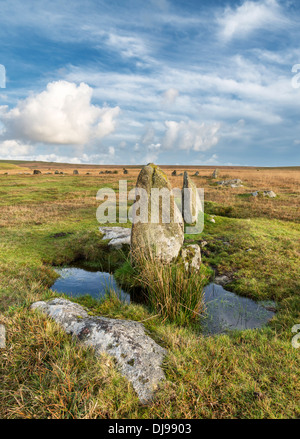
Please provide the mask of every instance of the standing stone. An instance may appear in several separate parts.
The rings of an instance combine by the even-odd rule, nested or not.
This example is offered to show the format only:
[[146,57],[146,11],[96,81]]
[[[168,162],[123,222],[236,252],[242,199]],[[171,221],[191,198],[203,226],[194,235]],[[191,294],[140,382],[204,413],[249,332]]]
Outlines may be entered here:
[[[193,181],[189,177],[187,172],[185,170],[183,179],[182,202],[182,210],[184,222],[190,224],[196,221],[198,217],[199,213],[203,211],[201,200],[198,193],[197,188]],[[186,188],[189,191],[185,191]]]
[[[145,201],[146,209],[146,218],[142,221],[136,222],[138,213],[133,211],[133,219],[131,238],[131,254],[133,259],[142,252],[143,256],[147,257],[151,255],[158,258],[163,262],[168,263],[177,258],[184,240],[183,221],[181,213],[175,203],[171,186],[165,173],[156,165],[150,163],[143,168],[138,177],[136,186],[138,195],[138,188],[144,189],[147,196]],[[156,197],[155,192],[151,189],[158,189],[161,195],[164,192],[169,195],[168,208],[162,197]],[[151,222],[151,213],[153,219],[156,215],[156,220]],[[169,209],[170,216],[165,213]]]
[[175,170],[170,174],[173,176],[177,176],[177,171]]
[[199,176],[199,171],[197,171],[192,175],[195,176]]
[[73,173],[73,175],[78,175],[79,174],[78,170],[74,170]]
[[218,177],[219,173],[218,169],[216,169],[213,171],[212,178],[214,178],[214,179]]
[[128,169],[127,171],[124,167],[123,169],[123,174],[128,174]]

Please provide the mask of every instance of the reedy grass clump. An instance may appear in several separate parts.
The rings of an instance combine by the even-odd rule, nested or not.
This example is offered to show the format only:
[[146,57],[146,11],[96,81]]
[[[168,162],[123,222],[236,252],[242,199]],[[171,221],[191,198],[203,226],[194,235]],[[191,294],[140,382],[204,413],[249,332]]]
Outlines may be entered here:
[[140,282],[145,294],[151,310],[159,314],[162,318],[179,325],[186,325],[191,323],[197,319],[204,309],[203,300],[203,288],[206,281],[205,268],[199,271],[195,270],[187,271],[181,261],[173,264],[165,264],[153,256],[153,253],[149,252],[149,257],[145,257],[142,252],[135,252],[133,258],[134,264],[134,268],[136,272],[135,279]]

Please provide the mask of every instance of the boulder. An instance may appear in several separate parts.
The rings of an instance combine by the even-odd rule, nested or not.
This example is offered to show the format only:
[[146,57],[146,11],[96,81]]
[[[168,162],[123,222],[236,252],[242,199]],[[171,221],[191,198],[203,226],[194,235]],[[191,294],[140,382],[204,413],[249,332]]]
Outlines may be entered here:
[[33,173],[35,175],[41,174],[41,171],[38,170],[34,170]]
[[44,301],[35,302],[30,308],[34,310],[37,309],[52,318],[69,334],[76,338],[82,345],[93,347],[98,358],[103,353],[108,353],[114,357],[120,369],[121,374],[124,376],[132,383],[133,387],[142,403],[149,403],[153,398],[153,393],[158,386],[160,381],[166,379],[161,366],[166,350],[160,346],[146,334],[143,324],[129,320],[122,320],[106,318],[98,316],[93,317],[89,316],[88,312],[80,305],[65,299],[57,298],[46,302]]
[[131,228],[119,227],[101,227],[100,226],[99,231],[104,234],[103,239],[108,239],[111,241],[107,244],[112,247],[118,249],[120,249],[124,243],[130,245]]
[[229,180],[225,180],[217,182],[218,185],[223,186],[229,187],[229,186],[233,188],[244,186],[242,185],[242,181],[239,179],[231,179]]
[[192,175],[195,176],[199,176],[199,171],[197,171]]
[[219,285],[223,286],[229,283],[230,281],[229,277],[225,275],[219,275],[221,276],[216,276],[214,280],[214,284],[215,283]]
[[127,171],[124,167],[123,169],[123,174],[128,174],[128,169]]
[[[181,213],[175,203],[171,186],[165,173],[156,165],[151,163],[142,168],[138,177],[136,186],[138,195],[138,188],[144,189],[147,196],[145,201],[146,209],[145,222],[141,221],[137,222],[137,212],[133,211],[132,219],[131,248],[131,254],[133,258],[141,255],[145,257],[153,256],[159,259],[164,263],[168,263],[177,258],[184,240],[183,221]],[[152,189],[164,190],[169,195],[170,201],[166,209],[165,202],[160,204]],[[166,211],[169,207],[170,214],[169,219]],[[150,219],[156,217],[155,222]]]
[[189,245],[186,247],[182,248],[181,253],[182,258],[186,271],[198,270],[200,269],[201,261],[201,251],[199,245],[195,244],[191,244],[193,245]]
[[[203,212],[203,207],[198,193],[197,188],[193,181],[189,177],[186,171],[184,173],[182,193],[182,210],[184,222],[190,224],[194,222],[198,219],[199,212]],[[186,188],[189,191],[185,191]]]
[[173,176],[177,176],[177,171],[175,170],[170,174]]
[[59,171],[57,170],[53,173],[57,175],[58,173],[59,175]]
[[73,175],[79,175],[79,171],[78,170],[74,170],[73,173]]
[[263,194],[263,196],[266,196],[270,198],[275,198],[277,196],[275,192],[271,191],[264,191]]

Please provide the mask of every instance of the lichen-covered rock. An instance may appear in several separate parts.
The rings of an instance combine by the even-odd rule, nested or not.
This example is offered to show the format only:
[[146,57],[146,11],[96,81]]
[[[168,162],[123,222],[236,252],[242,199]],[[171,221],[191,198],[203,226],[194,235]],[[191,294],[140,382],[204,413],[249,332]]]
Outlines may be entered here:
[[264,191],[263,194],[263,196],[266,196],[270,198],[275,198],[277,196],[275,192],[271,191]]
[[201,264],[201,251],[199,245],[195,244],[187,245],[189,246],[182,248],[181,253],[181,254],[185,269],[188,271],[197,270],[197,272],[200,268]]
[[255,197],[259,196],[263,195],[262,196],[271,198],[275,198],[277,196],[276,193],[270,190],[271,191],[257,191],[257,190],[251,193],[251,195]]
[[186,171],[184,173],[182,193],[182,211],[185,224],[186,223],[191,224],[196,221],[197,221],[199,213],[203,211],[203,207],[198,193],[197,188],[193,181],[189,177]]
[[[157,166],[153,164],[147,164],[141,171],[138,177],[136,187],[144,189],[147,196],[147,215],[146,222],[137,222],[137,213],[133,211],[131,241],[131,254],[133,259],[141,256],[148,257],[150,255],[159,259],[163,262],[169,263],[178,256],[184,240],[183,221],[181,213],[175,203],[171,186],[165,173]],[[156,189],[160,190],[165,189],[170,196],[167,209],[165,203],[161,203],[158,197],[154,197],[152,189]],[[152,221],[155,216],[156,222]],[[170,215],[167,215],[168,211]]]
[[223,186],[229,186],[233,188],[238,187],[244,186],[242,185],[242,181],[239,179],[231,179],[229,180],[225,180],[217,182],[218,185]]
[[125,244],[130,245],[131,228],[119,227],[99,227],[99,231],[104,234],[103,239],[108,239],[110,240],[108,244],[108,245],[113,247],[117,249],[119,249]]
[[220,170],[216,169],[213,171],[212,178],[214,178],[214,179],[218,177],[219,173],[219,171]]
[[162,361],[167,351],[160,346],[145,333],[144,326],[140,323],[128,320],[119,320],[100,317],[90,317],[84,308],[80,305],[65,299],[57,298],[46,302],[42,301],[34,303],[31,307],[33,309],[38,309],[53,319],[63,327],[66,332],[78,338],[79,341],[86,346],[94,347],[96,356],[99,356],[105,352],[113,356],[116,360],[121,372],[132,384],[141,402],[146,403],[150,402],[153,397],[153,393],[157,387],[160,381],[165,379],[164,371],[161,368]]

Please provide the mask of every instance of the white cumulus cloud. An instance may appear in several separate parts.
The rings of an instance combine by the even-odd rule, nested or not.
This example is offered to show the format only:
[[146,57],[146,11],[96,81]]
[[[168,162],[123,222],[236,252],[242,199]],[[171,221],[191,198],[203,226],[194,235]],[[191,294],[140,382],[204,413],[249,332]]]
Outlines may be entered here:
[[50,82],[44,91],[38,94],[34,94],[19,102],[16,107],[10,110],[6,107],[0,107],[0,116],[6,130],[4,134],[6,139],[10,138],[28,141],[33,143],[40,142],[51,144],[63,144],[84,145],[93,139],[100,139],[112,133],[115,129],[115,117],[121,112],[119,107],[110,108],[106,107],[102,108],[91,104],[93,89],[83,82],[78,86],[74,83],[64,81]]

